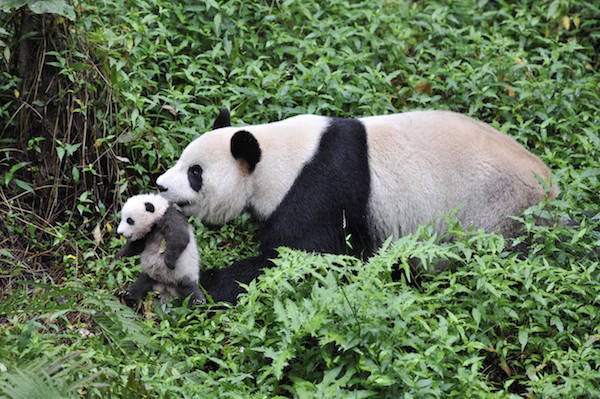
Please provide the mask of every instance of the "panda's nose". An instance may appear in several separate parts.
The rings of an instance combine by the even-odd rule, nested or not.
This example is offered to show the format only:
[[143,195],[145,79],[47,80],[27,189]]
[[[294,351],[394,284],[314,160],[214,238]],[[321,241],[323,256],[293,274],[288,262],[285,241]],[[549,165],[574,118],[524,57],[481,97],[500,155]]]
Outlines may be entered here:
[[157,188],[159,192],[164,192],[168,191],[168,188],[165,187],[161,185],[157,185]]

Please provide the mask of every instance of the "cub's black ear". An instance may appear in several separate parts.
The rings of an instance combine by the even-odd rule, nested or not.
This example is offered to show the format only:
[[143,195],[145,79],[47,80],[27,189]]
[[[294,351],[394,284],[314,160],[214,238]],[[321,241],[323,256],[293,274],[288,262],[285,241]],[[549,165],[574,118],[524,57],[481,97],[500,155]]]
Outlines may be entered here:
[[224,108],[222,109],[221,109],[213,125],[213,130],[220,128],[227,127],[231,126],[230,115],[228,109]]
[[261,160],[261,150],[258,142],[254,136],[249,132],[244,130],[240,130],[233,135],[231,139],[231,152],[234,158],[237,160],[243,161],[246,165],[249,173],[253,172],[257,163]]
[[147,212],[153,213],[155,210],[155,208],[153,204],[149,202],[145,202],[145,208]]

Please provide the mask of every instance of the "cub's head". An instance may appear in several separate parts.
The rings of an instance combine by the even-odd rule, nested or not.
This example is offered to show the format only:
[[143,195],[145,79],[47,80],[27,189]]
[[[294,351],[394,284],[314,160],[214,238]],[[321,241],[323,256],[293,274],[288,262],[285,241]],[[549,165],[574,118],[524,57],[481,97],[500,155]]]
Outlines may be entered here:
[[155,194],[144,194],[131,197],[126,201],[121,211],[121,220],[117,232],[127,238],[133,240],[137,240],[145,236],[149,233],[153,226],[165,213],[169,205],[168,201],[159,195]]
[[188,215],[195,215],[202,221],[213,224],[222,224],[234,218],[244,211],[248,203],[252,188],[252,183],[249,178],[261,158],[261,150],[258,142],[252,134],[242,128],[230,127],[229,111],[221,110],[212,130],[202,135],[187,146],[176,164],[157,179],[157,186],[162,195],[170,201],[177,203]]

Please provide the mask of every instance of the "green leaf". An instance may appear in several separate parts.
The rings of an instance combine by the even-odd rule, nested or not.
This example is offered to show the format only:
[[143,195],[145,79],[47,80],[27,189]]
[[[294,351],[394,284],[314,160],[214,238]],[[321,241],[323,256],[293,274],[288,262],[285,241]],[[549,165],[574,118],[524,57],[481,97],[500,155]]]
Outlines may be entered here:
[[16,10],[27,4],[29,0],[5,0],[2,2],[0,2],[0,10],[7,13],[11,11]]
[[73,6],[69,5],[66,0],[34,0],[28,2],[28,6],[30,10],[34,13],[39,14],[57,14],[66,17],[71,20],[75,20],[75,12]]
[[12,179],[15,172],[16,172],[31,163],[29,162],[18,162],[10,168],[10,170],[5,174],[4,179],[4,185],[8,185]]
[[79,183],[79,179],[80,175],[77,166],[73,166],[72,171],[72,175],[74,183],[77,184]]
[[131,114],[131,126],[134,127],[136,126],[136,122],[138,118],[139,114],[139,110],[136,108],[134,108]]
[[521,352],[523,352],[526,345],[527,345],[528,339],[528,331],[525,327],[521,327],[520,329],[519,327],[518,338],[519,342],[521,345]]
[[477,326],[479,326],[481,319],[481,314],[478,308],[473,308],[472,311],[472,315]]
[[31,193],[35,191],[34,190],[32,186],[28,183],[20,179],[14,179],[15,185],[16,185],[23,190]]
[[66,144],[65,147],[66,152],[69,157],[74,154],[77,149],[81,146],[81,143],[77,143],[75,144]]
[[65,153],[65,149],[62,147],[56,147],[57,157],[58,155],[59,161],[63,162],[62,161]]
[[221,14],[216,14],[213,20],[213,23],[215,34],[218,38],[219,37],[221,32],[221,21],[222,19]]
[[0,255],[1,255],[7,258],[14,259],[14,257],[12,253],[9,250],[0,248]]
[[548,8],[546,15],[546,19],[549,20],[555,15],[558,9],[560,2],[557,0],[556,0],[552,2]]
[[555,316],[552,316],[550,320],[550,324],[556,327],[558,331],[562,333],[564,331],[564,327],[562,322],[559,317]]

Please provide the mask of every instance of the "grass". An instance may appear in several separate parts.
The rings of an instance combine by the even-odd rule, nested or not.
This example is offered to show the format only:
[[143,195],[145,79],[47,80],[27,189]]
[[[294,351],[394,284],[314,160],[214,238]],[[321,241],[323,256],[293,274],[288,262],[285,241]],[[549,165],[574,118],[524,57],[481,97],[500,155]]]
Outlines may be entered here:
[[[258,1],[188,2],[103,0],[96,2],[76,1],[51,10],[39,10],[32,1],[8,2],[0,16],[0,236],[0,396],[36,398],[65,397],[382,397],[596,397],[600,395],[600,131],[600,7],[592,2],[441,2]],[[432,235],[426,225],[419,233],[385,245],[377,255],[366,261],[340,256],[306,254],[282,249],[276,267],[252,284],[235,308],[213,305],[193,310],[174,302],[163,307],[150,296],[138,314],[118,303],[117,294],[139,271],[139,266],[112,259],[123,242],[115,236],[116,211],[124,197],[151,189],[155,177],[175,161],[185,144],[210,127],[219,107],[230,107],[234,124],[269,122],[302,113],[357,116],[435,108],[462,112],[487,122],[521,142],[551,167],[562,192],[557,200],[527,210],[522,235],[514,241],[453,225],[448,241]],[[228,225],[213,230],[194,222],[204,268],[221,267],[256,251],[253,222],[245,216]],[[35,77],[19,71],[19,55],[33,39],[36,70]],[[555,220],[566,215],[580,222],[579,227],[539,226],[534,223],[539,214]],[[438,261],[450,261],[453,269],[432,275],[426,271]],[[405,271],[405,281],[391,282],[391,266],[398,262]],[[27,18],[39,27],[18,41]]]

